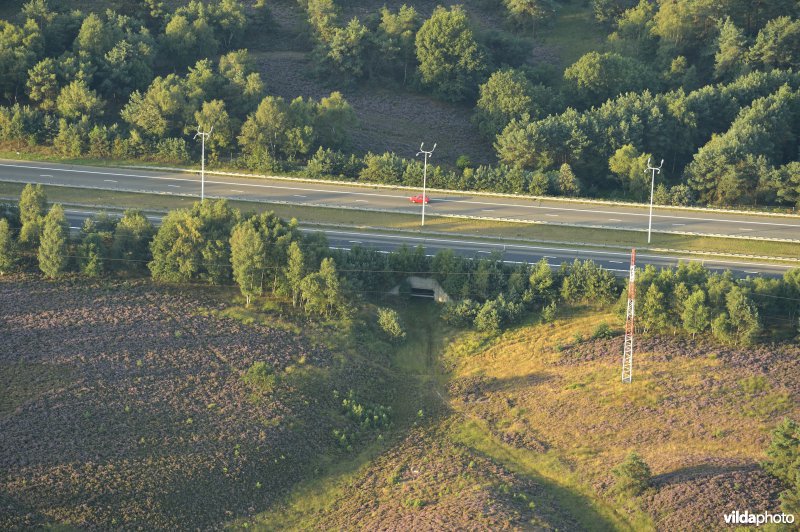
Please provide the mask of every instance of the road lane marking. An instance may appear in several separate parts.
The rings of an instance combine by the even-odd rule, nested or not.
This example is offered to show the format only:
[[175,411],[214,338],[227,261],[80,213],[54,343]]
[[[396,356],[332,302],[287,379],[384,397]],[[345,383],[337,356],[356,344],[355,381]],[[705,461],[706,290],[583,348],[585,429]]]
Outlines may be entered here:
[[483,209],[482,212],[493,212],[496,210],[492,209]]
[[[449,239],[422,237],[385,235],[371,233],[328,230],[324,233],[352,236],[373,236],[386,239],[397,239],[408,241],[439,242],[449,244],[460,244],[478,246],[491,246],[509,249],[565,252],[576,255],[580,254],[630,257],[630,253],[626,252],[601,251],[540,246],[529,246],[509,244]],[[637,253],[637,257],[664,260],[677,260],[709,263],[775,267],[785,269],[792,269],[798,266],[779,264],[721,260],[704,259],[700,257],[695,257],[660,255],[654,255],[642,253]]]
[[241,190],[237,190],[231,189],[231,192],[238,193],[243,193],[245,192]]
[[106,179],[105,178],[104,182],[114,183],[118,183],[117,182],[116,180]]
[[358,199],[354,200],[356,202],[360,202],[364,203],[368,202],[368,200]]
[[684,226],[687,224],[679,223],[674,223],[671,225],[676,226]]
[[349,243],[354,244],[361,244],[364,243],[360,241],[350,240]]
[[749,228],[737,228],[741,231],[753,231],[753,229]]
[[[519,204],[492,202],[484,202],[467,199],[463,200],[447,199],[442,199],[437,202],[448,202],[530,209],[552,210],[570,212],[579,212],[597,214],[622,214],[629,216],[645,217],[649,215],[645,213],[610,211],[564,207],[548,207],[518,203]],[[173,177],[152,176],[137,174],[131,174],[72,169],[67,169],[0,163],[0,167],[9,167],[42,170],[52,170],[63,172],[129,177],[158,180],[197,182],[197,179],[192,179]],[[406,197],[395,195],[322,189],[318,189],[249,183],[236,183],[206,180],[212,184],[236,185],[249,187],[297,190],[345,195],[356,195],[399,199]],[[800,228],[800,223],[782,223],[727,219],[723,218],[708,218],[654,214],[653,217],[658,218],[723,223],[734,223],[750,225],[761,225]],[[622,221],[617,219],[611,219],[608,221]]]
[[607,262],[617,264],[623,264],[623,262],[621,261],[616,261],[610,260]]
[[545,214],[545,216],[556,217],[560,216],[561,215],[555,214]]
[[622,222],[622,220],[618,219],[609,219],[609,221],[614,222]]
[[40,175],[40,177],[52,178],[54,176],[50,175]]
[[179,188],[180,188],[180,185],[167,184],[168,187]]
[[294,197],[305,198],[307,198],[307,196],[303,195],[301,195],[295,194]]

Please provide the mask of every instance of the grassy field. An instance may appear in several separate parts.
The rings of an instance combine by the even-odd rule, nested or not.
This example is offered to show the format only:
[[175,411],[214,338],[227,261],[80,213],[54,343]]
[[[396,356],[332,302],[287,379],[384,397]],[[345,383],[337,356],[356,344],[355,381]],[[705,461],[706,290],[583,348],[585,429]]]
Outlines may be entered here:
[[[414,406],[427,405],[423,416],[378,452],[358,456],[294,491],[285,501],[247,523],[256,529],[345,529],[353,521],[368,526],[458,528],[461,514],[481,503],[492,504],[492,520],[477,508],[472,515],[475,523],[492,528],[514,526],[593,530],[719,529],[723,513],[744,505],[756,511],[777,510],[779,485],[759,469],[770,430],[783,417],[800,415],[800,386],[790,377],[800,370],[799,348],[789,343],[741,350],[677,337],[640,339],[633,384],[621,385],[618,373],[620,339],[590,340],[597,323],[606,322],[618,329],[621,323],[615,314],[590,308],[567,309],[553,325],[538,324],[534,315],[526,324],[498,336],[441,329],[438,323],[418,329],[429,317],[420,307],[402,315],[412,321],[409,330],[418,331],[404,355],[396,355],[392,367],[411,382],[423,383],[435,393],[422,400],[407,394]],[[614,494],[612,469],[634,450],[641,454],[654,472],[651,486],[639,497],[620,499]]]
[[[541,224],[525,224],[445,217],[427,216],[426,231],[466,235],[476,238],[514,239],[537,242],[567,242],[584,244],[590,247],[597,244],[625,247],[647,248],[645,233],[641,232],[586,228]],[[421,234],[417,215],[394,213],[381,213],[353,210],[241,201],[234,200],[229,203],[243,211],[256,211],[271,210],[286,218],[294,217],[305,223],[344,225],[368,228],[408,231]],[[148,211],[161,211],[189,206],[197,199],[171,195],[134,193],[63,187],[45,186],[49,201],[103,207],[136,208]],[[795,258],[800,257],[800,244],[653,233],[651,248],[692,251],[745,254]],[[0,198],[17,199],[24,185],[0,181]]]
[[[522,470],[530,469],[596,501],[601,511],[609,505],[620,507],[610,490],[614,482],[610,470],[634,449],[648,461],[656,480],[652,490],[624,512],[633,528],[644,529],[649,521],[662,530],[684,518],[698,527],[713,528],[723,506],[734,507],[734,500],[777,506],[764,475],[755,466],[762,460],[770,429],[784,417],[800,415],[800,389],[790,376],[798,371],[798,347],[790,344],[738,350],[687,339],[642,339],[639,343],[633,384],[623,385],[618,379],[621,340],[589,340],[594,328],[602,321],[620,328],[618,316],[590,309],[571,310],[552,325],[534,325],[519,328],[486,342],[475,332],[450,345],[445,357],[453,376],[450,387],[453,408],[465,415],[460,435],[472,445]],[[689,504],[696,515],[683,511],[671,497],[679,487],[690,493],[704,488],[714,491],[714,507],[706,497]],[[750,488],[741,481],[752,476]]]

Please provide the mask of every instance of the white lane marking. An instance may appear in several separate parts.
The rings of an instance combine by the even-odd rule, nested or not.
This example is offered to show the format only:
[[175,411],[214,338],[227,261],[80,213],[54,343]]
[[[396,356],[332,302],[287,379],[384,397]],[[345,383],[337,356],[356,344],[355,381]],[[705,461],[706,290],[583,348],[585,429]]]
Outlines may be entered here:
[[356,202],[360,202],[364,203],[368,202],[368,200],[358,199],[354,200]]
[[744,231],[753,231],[753,229],[751,228],[738,228],[739,230]]
[[[472,200],[440,199],[440,203],[447,202],[494,206],[561,211],[646,217],[650,215],[643,213],[610,211],[563,207],[548,207],[534,205],[476,201]],[[146,179],[194,182],[199,180],[183,178],[154,176],[85,170],[56,168],[0,163],[0,167],[7,167],[77,173],[142,178]],[[346,195],[351,195],[392,198],[397,199],[407,197],[398,195],[357,192],[282,186],[251,183],[235,183],[220,181],[212,181],[207,179],[206,181],[211,184],[235,185],[250,187],[308,191]],[[707,218],[654,214],[653,218],[659,218],[722,223],[734,223],[750,225],[762,225],[800,228],[800,223],[781,223],[726,219],[722,218]],[[622,221],[617,219],[611,219],[608,221]]]
[[614,222],[622,222],[622,220],[618,219],[609,219],[609,221]]
[[561,215],[555,214],[545,214],[545,216],[556,217],[560,216]]
[[751,274],[758,274],[761,272],[751,271],[744,271],[744,273]]
[[354,244],[361,244],[364,243],[360,241],[350,240],[349,243]]
[[553,256],[548,256],[544,255],[543,258],[548,259],[557,259],[557,257]]
[[237,190],[231,189],[231,192],[238,193],[243,193],[245,192],[241,190]]
[[180,185],[167,184],[168,187],[179,188],[180,188]]
[[52,178],[54,176],[50,175],[48,175],[42,174],[44,175],[40,175],[40,177]]
[[76,230],[80,230],[82,228],[80,227],[76,227],[70,226],[70,229]]
[[607,262],[617,264],[623,264],[623,262],[621,261],[616,261],[610,260]]
[[[325,233],[352,236],[372,236],[387,239],[398,239],[406,241],[420,241],[481,246],[491,246],[509,249],[567,252],[571,254],[603,255],[629,257],[630,253],[622,252],[583,250],[576,249],[539,246],[527,246],[521,245],[446,239],[422,237],[385,235],[361,232],[360,233],[330,230],[326,230]],[[708,259],[700,257],[641,254],[637,253],[637,257],[656,259],[669,259],[709,263],[775,267],[785,269],[791,269],[797,267],[793,265],[762,263]]]
[[492,209],[483,209],[482,212],[493,212],[496,210]]
[[490,254],[491,252],[483,250],[478,250],[478,253]]
[[676,226],[684,226],[687,224],[679,223],[674,223],[671,225]]
[[116,180],[106,179],[105,178],[104,182],[114,183],[118,183],[117,182]]
[[294,197],[305,198],[308,196],[295,194]]

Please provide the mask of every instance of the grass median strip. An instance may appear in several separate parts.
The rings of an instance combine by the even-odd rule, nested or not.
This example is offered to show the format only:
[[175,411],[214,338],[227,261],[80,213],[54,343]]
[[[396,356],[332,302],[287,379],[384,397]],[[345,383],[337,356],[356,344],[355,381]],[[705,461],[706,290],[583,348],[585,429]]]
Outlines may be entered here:
[[[643,247],[715,253],[733,253],[764,256],[796,258],[800,257],[800,243],[795,243],[656,233],[652,234],[652,242],[648,247],[645,232],[565,226],[546,224],[533,224],[434,216],[426,216],[425,231],[421,231],[419,215],[381,212],[235,200],[229,203],[243,211],[256,211],[273,210],[277,215],[288,218],[294,217],[307,223],[367,226],[371,228],[417,232],[451,233],[485,238],[569,242],[590,246],[599,244],[628,247]],[[166,194],[156,194],[44,185],[50,202],[74,203],[101,207],[134,208],[151,211],[166,210],[190,206],[198,198]],[[17,198],[25,184],[0,181],[0,197]]]

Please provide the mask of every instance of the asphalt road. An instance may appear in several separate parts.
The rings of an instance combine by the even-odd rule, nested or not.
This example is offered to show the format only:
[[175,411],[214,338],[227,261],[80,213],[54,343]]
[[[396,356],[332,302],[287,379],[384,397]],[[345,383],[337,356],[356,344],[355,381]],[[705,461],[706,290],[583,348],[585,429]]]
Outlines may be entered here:
[[[429,194],[431,202],[426,208],[426,214],[472,216],[576,225],[581,226],[646,230],[648,225],[648,210],[644,207],[617,206],[575,203],[555,200],[536,200],[461,194]],[[205,194],[212,197],[371,209],[382,209],[406,213],[420,213],[421,206],[408,203],[409,192],[388,189],[274,179],[207,175],[205,182]],[[119,190],[200,195],[200,176],[194,173],[151,171],[136,169],[117,169],[0,160],[0,180]],[[777,216],[673,210],[656,207],[653,216],[653,232],[688,233],[800,241],[800,216],[784,217]]]
[[[331,247],[339,249],[350,249],[355,246],[362,246],[388,252],[396,249],[404,244],[411,246],[422,245],[429,256],[435,255],[440,250],[451,249],[456,253],[465,257],[478,258],[486,257],[493,252],[500,252],[504,261],[514,263],[536,263],[544,257],[552,267],[557,267],[564,262],[571,262],[576,258],[583,260],[590,259],[621,276],[627,275],[629,266],[630,254],[624,251],[588,250],[577,250],[564,247],[516,244],[510,245],[472,240],[451,238],[417,237],[413,236],[327,229],[320,231],[326,234]],[[637,253],[637,265],[641,267],[651,264],[657,267],[676,266],[678,262],[699,261],[712,270],[731,270],[738,278],[750,275],[780,276],[793,267],[790,265],[746,262],[734,260],[719,259],[709,260],[691,256],[681,257],[644,253]],[[72,230],[79,230],[84,220],[93,215],[89,210],[65,209]],[[155,225],[160,224],[160,216],[148,216]],[[314,232],[320,229],[300,228],[305,231]]]

